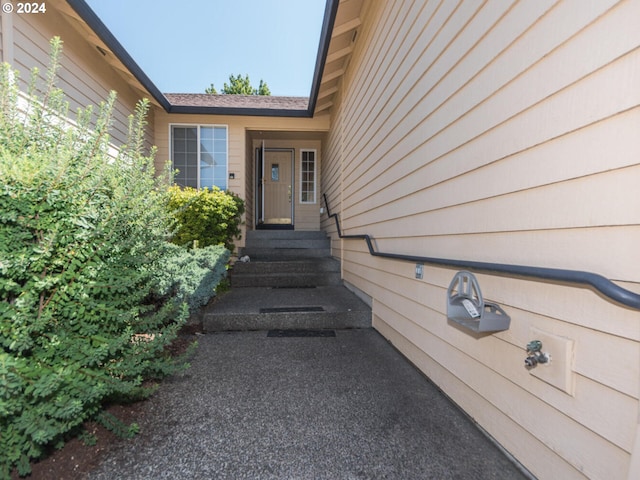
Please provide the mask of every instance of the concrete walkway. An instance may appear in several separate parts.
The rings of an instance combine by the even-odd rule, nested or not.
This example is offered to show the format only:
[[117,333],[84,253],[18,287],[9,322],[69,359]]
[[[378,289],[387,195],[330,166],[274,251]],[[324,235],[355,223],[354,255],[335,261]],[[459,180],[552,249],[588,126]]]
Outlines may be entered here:
[[374,330],[370,329],[336,330],[336,337],[272,338],[264,331],[221,333],[202,335],[190,369],[181,375],[168,379],[148,402],[139,436],[109,454],[90,479],[354,479],[517,479],[525,477],[466,417]]

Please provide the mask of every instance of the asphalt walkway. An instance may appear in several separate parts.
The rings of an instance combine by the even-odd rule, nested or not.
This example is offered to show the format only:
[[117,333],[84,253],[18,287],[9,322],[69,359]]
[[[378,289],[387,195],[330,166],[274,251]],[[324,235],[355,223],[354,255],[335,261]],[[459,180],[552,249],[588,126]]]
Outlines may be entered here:
[[519,479],[525,477],[465,416],[373,329],[336,330],[336,337],[273,338],[263,331],[208,334],[199,337],[199,347],[189,370],[165,381],[148,403],[142,430],[137,437],[112,451],[89,479],[111,479],[439,479]]

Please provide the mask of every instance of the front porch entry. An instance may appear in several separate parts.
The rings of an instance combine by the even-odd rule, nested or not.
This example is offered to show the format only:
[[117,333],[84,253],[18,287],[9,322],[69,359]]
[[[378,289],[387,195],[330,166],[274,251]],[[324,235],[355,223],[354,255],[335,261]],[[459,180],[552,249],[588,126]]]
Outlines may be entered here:
[[244,184],[246,208],[246,230],[276,230],[319,231],[321,222],[321,206],[320,199],[322,142],[325,136],[325,132],[303,131],[298,132],[284,131],[247,130],[246,134],[245,165],[246,179]]
[[295,194],[295,150],[291,148],[256,148],[255,155],[256,163],[255,167],[256,189],[256,229],[294,229],[294,212],[295,212],[293,199]]

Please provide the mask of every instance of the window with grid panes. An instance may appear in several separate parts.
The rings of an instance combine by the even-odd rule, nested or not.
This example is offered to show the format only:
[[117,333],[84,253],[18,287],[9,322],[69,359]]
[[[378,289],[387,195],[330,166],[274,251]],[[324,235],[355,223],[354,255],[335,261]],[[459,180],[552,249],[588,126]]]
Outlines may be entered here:
[[198,188],[210,188],[217,186],[224,191],[227,187],[228,153],[227,127],[212,125],[172,125],[171,130],[171,153],[173,171],[177,171],[174,176],[174,181],[177,185]]
[[316,203],[316,150],[301,150],[301,178],[300,199],[301,203]]

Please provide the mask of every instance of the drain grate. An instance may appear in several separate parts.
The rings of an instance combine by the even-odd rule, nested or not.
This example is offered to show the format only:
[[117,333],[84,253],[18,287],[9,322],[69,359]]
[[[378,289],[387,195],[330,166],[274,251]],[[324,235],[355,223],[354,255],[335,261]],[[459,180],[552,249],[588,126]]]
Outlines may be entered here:
[[317,312],[321,312],[325,311],[323,307],[319,306],[303,306],[301,307],[280,307],[264,308],[260,308],[259,313],[300,313]]
[[299,285],[297,286],[276,286],[270,287],[273,289],[313,289],[318,288],[314,285]]
[[281,330],[275,329],[277,330],[269,330],[266,337],[326,337],[336,337],[335,330],[317,329],[287,329]]

